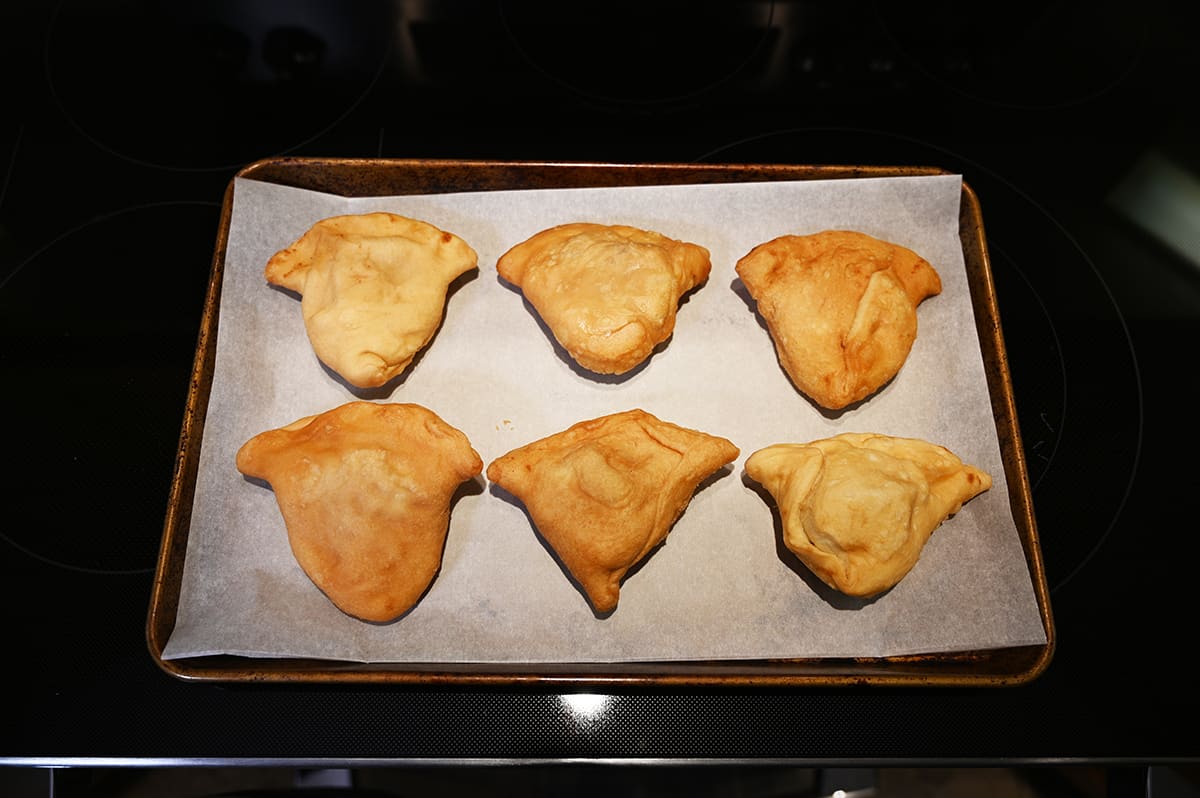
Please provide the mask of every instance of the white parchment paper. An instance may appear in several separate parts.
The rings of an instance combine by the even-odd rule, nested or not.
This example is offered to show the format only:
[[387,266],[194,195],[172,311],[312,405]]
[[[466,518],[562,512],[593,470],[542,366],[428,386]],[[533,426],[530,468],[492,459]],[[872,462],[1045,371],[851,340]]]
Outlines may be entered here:
[[[216,357],[175,628],[162,656],[173,658],[217,653],[375,662],[586,662],[900,655],[1040,644],[1046,639],[1009,503],[958,233],[959,176],[468,193],[351,199],[241,179],[235,185],[216,346]],[[520,504],[482,478],[455,503],[441,572],[412,612],[389,624],[367,624],[342,614],[311,583],[292,557],[273,492],[236,471],[235,452],[248,438],[263,431],[359,398],[423,404],[466,433],[484,462],[585,419],[638,406],[668,421],[730,438],[742,450],[737,462],[698,492],[662,547],[625,580],[616,612],[599,619],[537,537]],[[936,531],[916,568],[894,589],[870,602],[844,598],[822,586],[778,542],[772,511],[743,471],[746,456],[772,443],[808,441],[847,431],[878,432],[938,442],[991,474],[995,484]],[[733,268],[753,246],[783,234],[805,234],[833,228],[857,230],[913,248],[938,269],[944,292],[919,306],[919,336],[901,373],[871,400],[839,414],[822,411],[795,390],[777,362],[772,344]],[[410,371],[383,389],[357,394],[317,361],[305,334],[298,298],[264,283],[265,261],[323,217],[376,210],[416,217],[462,236],[479,253],[479,268],[451,291],[442,328]],[[623,378],[598,378],[570,365],[519,293],[498,279],[494,263],[508,248],[547,227],[573,221],[629,224],[701,244],[712,252],[712,276],[681,306],[674,337],[642,367]]]

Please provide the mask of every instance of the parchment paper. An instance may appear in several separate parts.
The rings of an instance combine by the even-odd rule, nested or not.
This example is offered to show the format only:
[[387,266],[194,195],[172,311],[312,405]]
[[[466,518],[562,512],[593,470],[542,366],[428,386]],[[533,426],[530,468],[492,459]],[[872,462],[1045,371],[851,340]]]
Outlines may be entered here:
[[[1012,517],[958,236],[959,176],[747,184],[520,191],[351,199],[241,179],[236,183],[222,291],[214,376],[203,440],[176,625],[164,658],[224,653],[250,656],[324,658],[364,662],[598,662],[796,657],[865,657],[1008,647],[1046,642],[1032,583]],[[599,619],[537,537],[519,502],[481,478],[455,502],[441,572],[415,610],[391,624],[365,624],[338,611],[301,571],[290,551],[273,492],[236,471],[235,452],[259,432],[358,398],[423,404],[466,433],[486,464],[508,451],[589,418],[638,406],[668,421],[727,437],[742,449],[738,460],[699,490],[663,545],[625,580],[616,612]],[[872,431],[938,442],[991,474],[995,485],[935,531],[915,569],[894,589],[870,602],[841,597],[818,582],[778,543],[773,512],[742,468],[751,452],[776,442],[805,442],[847,431]],[[794,389],[779,365],[771,342],[733,268],[754,245],[783,234],[804,234],[832,228],[854,229],[913,248],[939,270],[944,292],[919,306],[919,336],[900,374],[871,400],[839,414],[822,411]],[[416,217],[462,236],[479,253],[479,269],[456,286],[447,300],[444,324],[424,354],[403,378],[376,392],[356,392],[318,362],[306,337],[298,298],[264,283],[266,260],[325,216],[376,210]],[[712,252],[712,276],[680,307],[675,336],[642,367],[623,378],[598,378],[570,365],[520,294],[498,278],[494,263],[508,248],[550,225],[582,220],[633,225],[704,245]]]

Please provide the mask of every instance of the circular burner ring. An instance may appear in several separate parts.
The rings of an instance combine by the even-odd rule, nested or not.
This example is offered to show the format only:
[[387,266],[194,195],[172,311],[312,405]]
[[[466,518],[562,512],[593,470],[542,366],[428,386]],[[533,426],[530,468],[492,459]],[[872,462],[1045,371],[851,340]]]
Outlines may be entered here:
[[[1098,268],[1051,213],[1014,185],[983,165],[940,146],[899,134],[858,128],[798,127],[771,131],[725,144],[695,159],[766,163],[791,162],[796,152],[809,152],[809,163],[863,163],[862,153],[875,153],[870,163],[881,165],[912,164],[937,165],[962,175],[981,198],[1014,390],[1039,527],[1039,539],[1051,591],[1059,590],[1084,568],[1108,538],[1130,494],[1142,447],[1143,409],[1140,376],[1129,330]],[[1053,263],[1057,269],[1021,268],[1021,264]],[[1104,443],[1088,430],[1107,429]]]
[[21,462],[9,478],[10,495],[21,497],[11,505],[0,540],[28,556],[66,569],[98,574],[125,574],[152,571],[158,548],[209,269],[208,259],[220,206],[209,202],[175,202],[133,207],[80,225],[47,244],[0,281],[0,359],[12,384],[0,400],[6,418],[32,420],[37,423],[9,424],[8,441]]

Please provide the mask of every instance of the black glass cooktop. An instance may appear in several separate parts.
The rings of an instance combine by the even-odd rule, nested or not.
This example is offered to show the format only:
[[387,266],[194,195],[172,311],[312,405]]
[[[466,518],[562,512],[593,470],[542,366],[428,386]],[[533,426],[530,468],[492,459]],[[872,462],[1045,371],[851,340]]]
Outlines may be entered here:
[[[8,3],[0,12],[5,114],[0,126],[0,371],[8,460],[0,548],[9,702],[0,755],[28,762],[102,758],[147,760],[692,759],[847,761],[1146,760],[1200,755],[1191,727],[1200,708],[1186,647],[1193,624],[1192,566],[1200,552],[1190,500],[1200,488],[1188,454],[1200,441],[1191,413],[1200,391],[1192,352],[1200,332],[1200,136],[1191,117],[1198,67],[1182,10],[1165,3],[604,2],[279,2],[174,4],[65,0],[56,4]],[[184,684],[159,671],[147,651],[144,626],[223,192],[239,167],[275,155],[612,162],[932,165],[963,174],[982,205],[1059,642],[1049,669],[1029,686],[990,690],[626,691],[585,701],[555,692]]]

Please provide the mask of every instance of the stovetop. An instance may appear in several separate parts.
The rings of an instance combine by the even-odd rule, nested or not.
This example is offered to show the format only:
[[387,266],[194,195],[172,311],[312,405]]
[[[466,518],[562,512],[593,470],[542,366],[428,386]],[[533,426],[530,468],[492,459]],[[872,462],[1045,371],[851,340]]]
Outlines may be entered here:
[[[1200,704],[1185,646],[1191,636],[1192,566],[1200,552],[1190,500],[1200,485],[1187,455],[1200,441],[1191,411],[1200,394],[1192,350],[1200,330],[1200,268],[1197,127],[1189,116],[1199,70],[1182,11],[1160,2],[1024,4],[745,2],[280,2],[172,4],[67,0],[56,4],[8,3],[0,14],[6,121],[0,123],[0,362],[8,460],[0,560],[8,641],[4,664],[10,706],[0,756],[33,761],[109,758],[134,760],[691,759],[838,761],[1150,760],[1200,754],[1192,729]],[[962,174],[981,199],[1059,642],[1049,669],[1029,686],[992,690],[850,689],[625,691],[585,703],[552,691],[238,686],[183,683],[158,670],[146,649],[144,624],[224,189],[239,167],[272,155],[604,162],[881,164],[935,166]]]

